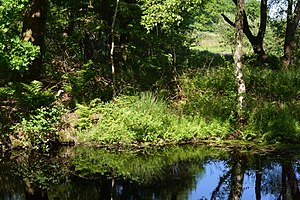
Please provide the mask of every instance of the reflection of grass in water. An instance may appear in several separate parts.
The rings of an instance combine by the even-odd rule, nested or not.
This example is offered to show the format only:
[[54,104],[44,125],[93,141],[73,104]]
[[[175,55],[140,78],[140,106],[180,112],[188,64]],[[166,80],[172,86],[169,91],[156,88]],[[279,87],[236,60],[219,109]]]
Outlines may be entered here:
[[173,147],[161,149],[151,149],[139,152],[125,151],[116,151],[112,152],[104,149],[88,148],[82,148],[78,147],[76,151],[76,156],[74,157],[72,162],[75,167],[76,173],[86,177],[98,175],[108,175],[117,178],[123,178],[126,180],[133,181],[142,184],[150,184],[154,182],[163,182],[169,180],[171,176],[173,178],[181,178],[193,176],[197,172],[203,172],[203,168],[200,163],[205,161],[210,157],[218,157],[221,153],[207,147],[197,147],[189,146],[187,147]]

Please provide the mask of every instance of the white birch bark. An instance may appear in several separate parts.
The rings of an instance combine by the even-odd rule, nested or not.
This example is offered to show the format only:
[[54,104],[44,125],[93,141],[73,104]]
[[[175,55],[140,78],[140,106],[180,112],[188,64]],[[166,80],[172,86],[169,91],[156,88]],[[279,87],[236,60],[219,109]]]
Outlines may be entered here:
[[115,23],[117,15],[119,4],[119,0],[116,0],[116,5],[115,10],[111,27],[111,40],[112,38],[111,47],[110,55],[111,65],[111,70],[113,82],[112,81],[113,98],[114,100],[116,96],[116,80],[115,69],[114,56],[115,40]]
[[244,0],[237,0],[237,5],[236,26],[236,46],[234,55],[235,67],[235,73],[237,85],[238,99],[237,110],[238,108],[238,120],[240,121],[244,118],[243,114],[245,106],[245,96],[246,90],[244,78],[243,73],[243,30],[244,4]]

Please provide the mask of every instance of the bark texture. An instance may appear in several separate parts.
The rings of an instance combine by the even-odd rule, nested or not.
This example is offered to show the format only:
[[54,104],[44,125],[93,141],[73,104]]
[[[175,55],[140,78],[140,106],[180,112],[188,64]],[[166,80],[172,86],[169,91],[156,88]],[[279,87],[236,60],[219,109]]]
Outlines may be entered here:
[[285,69],[289,68],[292,62],[292,59],[293,51],[296,45],[296,36],[295,38],[297,28],[300,18],[300,0],[297,0],[297,2],[293,12],[293,7],[294,1],[292,0],[288,0],[287,19],[286,31],[284,47],[284,53],[283,68]]
[[[260,17],[260,26],[257,35],[255,36],[250,29],[250,28],[247,16],[245,12],[244,11],[243,18],[243,31],[251,44],[254,52],[256,54],[258,62],[262,64],[262,63],[266,62],[267,58],[263,45],[263,40],[265,35],[267,22],[267,0],[261,0]],[[234,27],[236,27],[236,24],[223,14],[222,15],[225,21],[229,24]],[[233,0],[237,7],[237,0]]]
[[244,9],[244,0],[238,0],[237,3],[236,27],[236,46],[234,55],[235,67],[236,68],[235,72],[237,85],[238,95],[238,103],[237,107],[238,119],[240,123],[244,121],[244,117],[245,99],[246,88],[242,69],[243,69],[243,29]]
[[119,6],[119,0],[116,0],[116,5],[115,10],[111,27],[111,50],[110,52],[111,66],[112,80],[113,78],[112,85],[113,95],[113,99],[115,99],[116,95],[116,83],[115,66],[114,57],[115,39],[115,24],[118,10]]
[[32,42],[34,46],[35,45],[40,47],[40,56],[34,60],[31,66],[29,66],[29,73],[27,78],[31,80],[38,79],[42,71],[42,59],[45,53],[45,35],[47,15],[47,8],[48,4],[47,0],[30,0],[30,9],[25,14],[25,16],[23,22],[22,35],[22,39],[25,41]]
[[237,151],[239,150],[234,150],[237,152],[233,155],[237,155],[233,158],[234,162],[232,168],[231,183],[231,187],[229,196],[229,200],[239,200],[241,197],[243,189],[244,171],[244,158],[240,152]]

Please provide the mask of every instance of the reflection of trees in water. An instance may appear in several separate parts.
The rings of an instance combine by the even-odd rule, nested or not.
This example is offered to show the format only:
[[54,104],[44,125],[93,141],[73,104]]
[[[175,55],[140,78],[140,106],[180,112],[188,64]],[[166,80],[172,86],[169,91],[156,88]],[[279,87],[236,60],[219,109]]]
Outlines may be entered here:
[[28,200],[48,200],[48,196],[47,191],[43,190],[35,185],[36,184],[33,184],[27,181],[25,181],[25,199]]
[[237,200],[241,198],[244,189],[243,186],[243,180],[245,175],[255,178],[253,185],[255,193],[255,200],[261,200],[263,195],[272,195],[274,199],[283,200],[300,200],[299,181],[299,177],[298,166],[292,164],[296,162],[286,159],[281,159],[285,161],[271,160],[266,158],[267,156],[254,155],[250,156],[235,149],[227,163],[227,166],[231,168],[219,178],[219,182],[213,191],[211,196],[211,200],[222,199]]
[[229,200],[236,200],[240,199],[241,196],[243,191],[243,187],[244,175],[246,168],[246,155],[237,149],[234,149],[227,163],[227,164],[230,168],[231,169],[224,174],[224,175],[219,178],[219,182],[216,187],[213,191],[211,196],[211,200],[222,199],[226,199],[227,195]]
[[[14,160],[0,160],[0,199],[6,200],[17,199],[50,199],[113,199],[117,200],[128,199],[188,199],[191,191],[197,187],[197,178],[201,178],[205,171],[204,165],[209,162],[216,166],[217,170],[224,171],[211,194],[211,199],[240,199],[249,185],[255,192],[255,200],[261,200],[266,195],[272,195],[273,199],[293,200],[300,199],[299,192],[299,167],[294,163],[297,158],[273,157],[250,153],[239,149],[233,149],[231,155],[208,152],[204,148],[199,151],[191,149],[179,149],[154,152],[149,152],[140,156],[135,154],[120,152],[115,154],[110,151],[101,150],[89,151],[90,155],[85,151],[73,161],[61,159],[60,156],[53,157],[31,156],[18,158]],[[221,162],[219,158],[224,158]]]
[[[275,162],[272,163],[263,165],[261,171],[262,176],[261,193],[262,194],[264,195],[271,194],[275,197],[273,198],[280,196],[282,184],[281,171],[281,166],[279,163]],[[260,158],[261,161],[264,158]]]
[[231,172],[231,187],[229,197],[230,200],[239,200],[242,194],[243,188],[244,174],[245,170],[246,158],[244,154],[237,150],[234,150],[232,161],[233,162]]
[[176,170],[174,170],[174,166],[170,166],[165,170],[164,179],[158,179],[146,184],[133,182],[130,180],[124,180],[121,178],[114,178],[103,176],[99,176],[95,179],[87,177],[80,177],[76,175],[71,176],[68,182],[62,183],[58,186],[54,186],[48,192],[52,200],[56,198],[63,199],[104,199],[153,199],[188,199],[188,196],[190,189],[196,187],[196,179],[193,172],[191,175],[190,165],[186,165],[186,163],[176,163]]
[[[281,196],[283,200],[291,199],[295,200],[299,200],[300,199],[300,195],[298,181],[296,176],[295,171],[292,165],[291,161],[283,161],[282,164],[282,191]],[[288,192],[289,190],[289,194]]]

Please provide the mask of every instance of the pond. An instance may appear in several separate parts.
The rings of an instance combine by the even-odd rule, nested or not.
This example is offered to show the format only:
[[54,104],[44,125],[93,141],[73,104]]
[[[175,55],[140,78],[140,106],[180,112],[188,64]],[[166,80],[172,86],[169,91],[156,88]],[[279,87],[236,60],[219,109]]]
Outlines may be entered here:
[[297,148],[269,151],[238,146],[227,148],[213,147],[205,145],[176,146],[138,150],[111,150],[87,147],[62,148],[46,154],[13,151],[8,153],[3,153],[0,157],[0,200],[43,199],[63,200],[67,199],[98,200],[104,199],[124,200],[146,199],[174,200],[239,199],[247,200],[294,199],[300,199],[299,187],[300,173],[300,152]]

